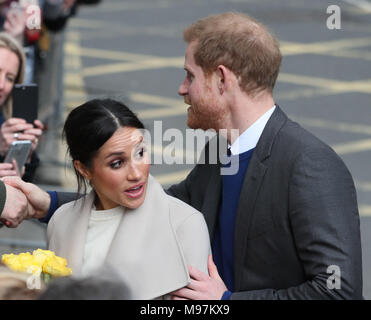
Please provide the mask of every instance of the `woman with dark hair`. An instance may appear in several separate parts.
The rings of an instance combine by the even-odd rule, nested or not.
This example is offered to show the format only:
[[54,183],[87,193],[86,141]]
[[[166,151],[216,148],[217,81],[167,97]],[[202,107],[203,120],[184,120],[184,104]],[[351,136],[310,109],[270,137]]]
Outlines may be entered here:
[[89,276],[101,268],[112,267],[116,269],[120,278],[129,289],[128,299],[144,299],[167,298],[169,293],[190,283],[190,279],[187,266],[191,265],[207,273],[207,263],[210,250],[208,230],[202,214],[186,204],[166,194],[159,183],[149,174],[149,159],[143,139],[143,124],[126,106],[119,102],[107,99],[90,101],[76,108],[68,115],[64,127],[64,133],[78,180],[78,192],[84,193],[88,183],[92,189],[86,196],[61,206],[49,222],[47,233],[49,249],[66,258],[75,276]]

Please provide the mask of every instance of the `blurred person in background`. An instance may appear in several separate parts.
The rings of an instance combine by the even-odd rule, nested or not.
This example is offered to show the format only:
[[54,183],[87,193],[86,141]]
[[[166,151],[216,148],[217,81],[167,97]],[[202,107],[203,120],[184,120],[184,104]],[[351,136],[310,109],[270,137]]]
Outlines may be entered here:
[[106,266],[100,269],[92,275],[82,278],[77,278],[72,276],[56,278],[48,285],[45,291],[42,291],[38,299],[39,300],[126,300],[130,295],[130,291],[124,282],[120,281],[119,274],[112,268]]
[[30,281],[30,274],[22,273],[13,271],[4,265],[0,263],[0,300],[32,300],[37,299],[40,295],[45,289],[45,285],[40,279],[40,285],[39,289],[35,288],[31,290]]
[[29,182],[33,180],[35,173],[40,161],[35,151],[37,147],[39,139],[42,133],[43,125],[38,119],[33,124],[27,123],[24,119],[12,117],[12,98],[11,94],[14,84],[19,84],[23,82],[25,63],[25,56],[21,46],[12,36],[6,33],[0,33],[0,126],[0,161],[2,162],[12,143],[18,140],[30,140],[32,143],[31,153],[24,169],[15,170],[13,164],[5,163],[0,163],[0,177],[16,175],[21,176],[24,180]]
[[[27,46],[35,43],[39,39],[40,33],[41,15],[41,11],[38,0],[21,1],[15,0],[0,0],[0,28],[1,30],[10,34],[15,38],[23,45]],[[32,4],[33,8],[29,8]]]
[[41,34],[41,9],[39,5],[39,2],[44,0],[24,0],[20,1],[16,0],[0,0],[0,29],[5,32],[11,35],[23,46],[26,57],[24,83],[30,83],[34,82],[35,64],[35,58],[36,46]]
[[71,17],[75,16],[80,5],[90,5],[99,4],[102,0],[42,0],[43,22],[49,31],[58,32],[63,30],[67,22]]

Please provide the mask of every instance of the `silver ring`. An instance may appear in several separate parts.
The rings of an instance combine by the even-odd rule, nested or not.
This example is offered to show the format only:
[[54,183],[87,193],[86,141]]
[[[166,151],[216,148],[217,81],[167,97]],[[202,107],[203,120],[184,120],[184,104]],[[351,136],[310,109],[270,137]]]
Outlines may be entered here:
[[14,139],[18,139],[19,135],[19,133],[14,133],[13,135]]

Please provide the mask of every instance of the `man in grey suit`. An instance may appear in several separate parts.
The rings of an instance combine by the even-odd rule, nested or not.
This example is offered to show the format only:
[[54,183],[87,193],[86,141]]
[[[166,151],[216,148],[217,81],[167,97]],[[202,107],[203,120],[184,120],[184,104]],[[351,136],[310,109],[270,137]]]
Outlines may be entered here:
[[[262,24],[245,15],[233,13],[226,13],[201,19],[184,31],[184,38],[188,45],[185,58],[186,77],[178,92],[189,106],[187,123],[191,128],[212,129],[239,129],[240,134],[237,139],[227,135],[232,157],[239,157],[239,170],[233,177],[220,175],[222,165],[200,164],[195,167],[185,180],[169,189],[170,194],[190,204],[203,213],[208,224],[213,250],[213,257],[220,275],[216,271],[215,265],[210,264],[209,277],[191,269],[193,280],[189,286],[174,293],[176,297],[195,299],[219,298],[228,299],[362,299],[362,266],[359,219],[355,189],[351,175],[342,161],[331,148],[289,119],[273,101],[272,92],[279,71],[281,56],[278,43]],[[205,153],[209,152],[207,145]]]
[[[196,165],[186,179],[168,190],[170,194],[188,203],[203,213],[209,229],[213,255],[209,260],[209,274],[204,274],[190,266],[191,281],[188,286],[173,293],[173,299],[362,299],[362,267],[359,216],[354,184],[351,176],[343,162],[331,148],[289,119],[274,101],[272,93],[279,71],[281,55],[277,41],[264,26],[247,15],[234,13],[226,13],[201,19],[185,30],[184,39],[188,43],[185,60],[186,77],[178,92],[189,106],[187,123],[190,128],[225,130],[229,147],[226,155],[239,161],[238,171],[232,175],[221,175],[221,170],[226,164],[201,163]],[[22,184],[36,212],[35,217],[44,217],[52,201],[59,204],[71,199],[62,194],[37,194],[34,187],[29,184]],[[210,143],[205,146],[205,160],[210,152]],[[239,137],[231,135],[231,129],[239,129]]]

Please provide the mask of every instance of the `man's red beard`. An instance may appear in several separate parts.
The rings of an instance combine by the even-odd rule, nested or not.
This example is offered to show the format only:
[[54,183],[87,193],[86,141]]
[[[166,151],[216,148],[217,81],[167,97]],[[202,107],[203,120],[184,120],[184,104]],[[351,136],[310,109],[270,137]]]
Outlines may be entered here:
[[[224,112],[217,106],[215,101],[211,99],[208,99],[209,103],[206,103],[203,99],[198,103],[191,103],[188,113],[187,122],[187,126],[192,129],[199,129],[206,130],[210,129],[219,130],[221,125],[223,121]],[[189,99],[185,98],[185,103],[190,104]]]

